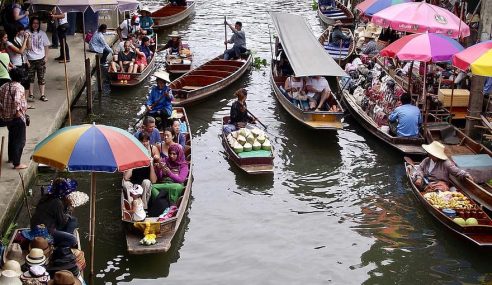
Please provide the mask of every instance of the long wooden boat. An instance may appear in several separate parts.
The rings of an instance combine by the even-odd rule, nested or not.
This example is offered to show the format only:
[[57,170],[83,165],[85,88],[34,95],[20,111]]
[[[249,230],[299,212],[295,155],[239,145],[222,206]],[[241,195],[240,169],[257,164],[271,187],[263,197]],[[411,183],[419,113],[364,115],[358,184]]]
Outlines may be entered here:
[[[328,1],[320,0],[318,2],[318,16],[322,22],[328,25],[334,25],[335,21],[340,20],[343,24],[345,26],[349,27],[354,25],[354,13],[339,1],[333,0]],[[335,3],[335,7],[331,5],[332,1],[336,2]]]
[[406,173],[414,195],[427,212],[434,217],[434,219],[440,223],[456,236],[468,241],[480,247],[485,247],[489,248],[492,247],[492,221],[488,215],[481,209],[480,204],[473,201],[464,189],[463,189],[456,185],[457,191],[469,199],[471,205],[473,205],[473,209],[471,212],[463,211],[460,214],[460,210],[457,211],[459,217],[465,218],[472,217],[477,219],[479,225],[470,225],[462,226],[454,222],[453,219],[444,214],[442,210],[435,207],[424,197],[424,195],[413,182],[411,178],[411,174],[413,166],[405,162]]
[[[150,46],[150,48],[154,54],[146,67],[143,71],[144,72],[136,73],[120,72],[108,71],[108,75],[110,80],[110,86],[117,87],[131,87],[136,86],[142,83],[149,75],[154,69],[156,61],[155,50],[156,52],[156,45],[154,44]],[[157,42],[157,35],[155,38],[155,42]]]
[[[173,54],[166,54],[165,64],[166,66],[166,71],[171,74],[183,74],[190,71],[192,67],[193,58],[193,54],[181,54],[177,55]],[[188,45],[183,45],[183,47],[189,50],[189,49]]]
[[355,46],[354,37],[352,31],[348,28],[342,28],[342,32],[347,35],[350,36],[351,40],[349,47],[339,47],[330,44],[330,40],[331,34],[333,28],[330,26],[324,31],[318,39],[320,43],[327,52],[343,69],[346,63],[350,60],[355,50]]
[[[136,230],[133,226],[133,222],[131,216],[127,211],[128,207],[130,207],[129,203],[126,199],[125,195],[122,190],[121,199],[121,210],[122,220],[126,228],[126,241],[128,253],[136,255],[154,253],[167,252],[171,246],[171,243],[183,220],[188,207],[191,194],[193,177],[192,172],[191,141],[191,132],[187,116],[184,108],[179,108],[174,108],[177,112],[176,118],[179,118],[181,122],[186,124],[188,132],[186,133],[187,139],[185,154],[190,167],[188,177],[185,183],[185,188],[177,203],[178,210],[175,216],[160,223],[160,234],[156,237],[157,243],[153,245],[142,245],[139,243],[143,236],[142,232]],[[152,222],[157,222],[157,217],[147,217],[145,221]]]
[[[230,145],[227,140],[226,134],[222,131],[221,137],[224,148],[229,159],[233,161],[238,167],[244,171],[249,174],[269,174],[273,173],[273,151],[268,151],[262,150],[256,151],[244,152],[237,154]],[[229,122],[230,116],[224,116],[222,120],[222,127]],[[251,127],[255,127],[253,124]]]
[[[273,92],[281,106],[293,117],[298,121],[309,128],[321,130],[335,130],[343,128],[343,119],[344,111],[342,106],[336,97],[338,86],[331,86],[332,94],[327,101],[328,110],[302,110],[298,104],[294,104],[288,94],[283,92],[283,87],[286,80],[289,76],[305,77],[314,76],[324,76],[329,81],[339,76],[346,76],[346,74],[326,52],[317,39],[312,33],[310,27],[302,16],[284,13],[270,13],[278,35],[275,45],[275,55],[281,54],[279,58],[272,59],[271,66],[270,80],[273,88]],[[284,55],[287,60],[283,60]],[[292,71],[284,71],[288,69]]]
[[[9,240],[9,242],[5,247],[2,258],[4,264],[8,260],[7,257],[8,249],[11,244],[15,243],[19,243],[23,251],[23,256],[24,256],[28,255],[29,251],[29,241],[22,236],[22,231],[26,230],[30,230],[30,228],[18,228],[13,230],[13,232]],[[78,228],[73,231],[77,241],[77,249],[81,251],[82,251],[79,232],[78,233]],[[84,280],[83,279],[84,277],[83,270],[80,270],[80,274],[76,277],[84,284]],[[49,259],[47,259],[47,262],[49,262]]]
[[346,90],[341,91],[343,95],[342,97],[349,111],[355,120],[360,124],[368,131],[375,136],[395,149],[407,155],[425,155],[425,151],[421,146],[425,141],[423,137],[419,135],[419,137],[415,138],[396,137],[391,135],[377,124],[372,117],[367,114],[358,103],[355,97]]
[[[460,155],[487,155],[492,158],[492,152],[482,144],[476,142],[472,139],[464,134],[461,130],[450,124],[446,123],[435,123],[429,124],[425,127],[425,136],[428,142],[438,141],[445,145],[445,153],[449,159],[453,160],[453,156]],[[488,171],[490,173],[489,177],[481,180],[472,181],[468,179],[458,179],[455,177],[450,177],[454,184],[467,191],[470,196],[485,207],[492,211],[492,186],[487,183],[488,179],[492,179],[492,173],[489,168],[482,171]],[[449,139],[447,140],[443,138],[443,133],[449,133],[450,131],[454,133],[453,140],[456,142],[449,143]]]
[[194,12],[195,8],[195,1],[187,1],[187,6],[179,6],[173,5],[169,3],[157,10],[151,12],[151,16],[154,21],[153,29],[162,29],[173,25],[178,23],[182,21],[188,17]]
[[211,60],[183,75],[170,83],[170,86],[173,91],[174,99],[173,106],[185,106],[204,99],[225,88],[240,78],[250,67],[252,59],[252,55],[249,53],[241,58],[240,60],[224,60],[222,55]]

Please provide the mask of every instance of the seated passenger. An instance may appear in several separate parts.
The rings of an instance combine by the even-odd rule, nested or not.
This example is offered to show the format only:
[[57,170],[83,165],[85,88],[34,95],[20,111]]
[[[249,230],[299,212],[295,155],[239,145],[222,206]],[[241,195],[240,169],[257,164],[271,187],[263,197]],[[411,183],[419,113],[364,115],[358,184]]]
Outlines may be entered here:
[[144,203],[142,199],[143,189],[140,185],[136,184],[135,184],[132,189],[129,190],[130,197],[128,197],[128,202],[129,202],[131,206],[131,210],[129,210],[130,213],[133,221],[141,221],[145,220],[146,216],[146,213],[144,209]]
[[334,25],[330,37],[330,44],[337,47],[348,47],[350,44],[351,37],[345,34],[341,29],[342,25],[343,25],[341,21],[337,20]]
[[[306,86],[305,88],[307,92],[308,102],[309,100],[309,106],[311,110],[320,111],[331,95],[331,90],[328,82],[325,77],[321,76],[314,76],[306,78]],[[339,111],[337,104],[334,104],[327,109],[330,111]]]
[[141,44],[138,49],[141,52],[145,54],[145,57],[148,63],[150,61],[153,55],[154,54],[150,48],[150,43],[151,45],[150,38],[148,37],[143,37],[142,40]]
[[300,109],[305,110],[309,110],[309,106],[308,99],[305,92],[305,86],[304,79],[300,77],[288,77],[285,82],[284,87],[284,88],[292,103],[300,108]]
[[124,45],[124,49],[118,53],[118,63],[117,65],[115,61],[113,61],[111,67],[113,71],[120,72],[132,73],[136,72],[135,65],[134,67],[135,61],[135,54],[131,49],[131,42],[129,41],[125,41]]
[[[135,49],[136,56],[135,65],[136,72],[143,72],[144,70],[147,66],[148,65],[147,56],[148,54],[150,57],[150,49],[148,48],[149,38],[145,36],[142,40],[142,45]],[[147,42],[147,47],[146,45]]]
[[411,96],[409,93],[405,93],[400,96],[401,106],[397,107],[393,111],[389,116],[390,128],[392,135],[396,135],[399,137],[417,137],[419,134],[419,128],[422,123],[422,118],[421,113],[419,108],[411,104],[412,102]]
[[423,160],[416,168],[412,178],[416,186],[422,189],[423,187],[427,191],[437,191],[435,190],[445,191],[449,191],[449,176],[452,175],[461,179],[467,178],[473,181],[473,179],[469,173],[458,168],[453,162],[449,160],[444,151],[446,147],[437,141],[435,141],[430,144],[423,144],[422,146],[429,156]]
[[140,10],[140,15],[141,13],[140,20],[140,26],[141,30],[146,31],[146,35],[149,37],[153,36],[153,30],[154,22],[152,18],[151,19],[151,14],[148,8],[146,7],[142,7]]
[[163,159],[164,163],[161,163],[162,167],[156,170],[157,179],[161,182],[166,180],[166,177],[170,182],[179,183],[183,183],[187,178],[189,170],[187,162],[184,155],[183,149],[180,145],[175,143],[170,145],[168,149],[168,157]]
[[178,119],[174,119],[172,125],[172,134],[174,139],[173,140],[174,142],[179,144],[184,148],[186,144],[186,134],[182,133],[181,130],[181,123]]
[[141,133],[146,133],[150,138],[150,145],[154,145],[161,142],[161,137],[159,131],[156,127],[156,125],[155,118],[151,117],[152,116],[148,116],[144,118],[141,129],[134,133],[134,135],[137,139],[139,138]]
[[100,61],[101,65],[106,65],[108,55],[112,53],[112,50],[106,42],[104,36],[106,32],[107,28],[107,24],[101,24],[98,29],[98,30],[92,37],[89,43],[89,49],[94,52],[101,54],[102,54]]
[[379,49],[375,40],[376,39],[370,38],[366,38],[367,43],[362,47],[361,53],[368,56],[375,56],[379,54]]
[[165,160],[168,156],[169,147],[172,145],[177,144],[174,140],[173,129],[171,128],[166,128],[163,133],[164,140],[158,144],[157,145],[158,150],[161,158]]
[[225,125],[223,130],[226,135],[238,129],[245,127],[249,123],[254,123],[254,118],[248,114],[246,102],[247,96],[247,89],[241,88],[235,92],[237,99],[231,106],[229,123]]
[[[141,168],[132,169],[125,171],[123,175],[122,186],[128,200],[131,196],[130,192],[134,187],[134,185],[138,185],[142,186],[143,190],[142,196],[142,200],[144,204],[144,209],[147,209],[148,204],[150,197],[150,191],[152,183],[155,183],[157,179],[155,174],[154,165],[151,163],[149,166]],[[149,136],[145,133],[140,133],[138,138],[141,143],[145,146],[150,153],[155,153],[154,149],[157,148],[149,143]]]

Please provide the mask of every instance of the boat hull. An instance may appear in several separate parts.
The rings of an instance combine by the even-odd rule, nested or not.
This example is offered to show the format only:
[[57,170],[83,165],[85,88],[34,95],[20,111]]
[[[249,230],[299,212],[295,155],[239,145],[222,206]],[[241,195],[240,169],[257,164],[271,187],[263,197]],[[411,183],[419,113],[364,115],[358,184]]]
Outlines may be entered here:
[[354,15],[348,8],[338,1],[336,1],[336,8],[339,12],[332,14],[323,13],[321,5],[318,4],[318,16],[322,22],[326,24],[327,25],[332,25],[338,20],[342,21],[343,26],[350,27],[354,25]]
[[[157,30],[165,28],[176,24],[184,20],[190,16],[194,12],[195,8],[195,1],[187,1],[188,5],[182,10],[175,6],[168,4],[162,8],[158,10],[151,13],[151,16],[154,21],[153,29]],[[164,14],[167,16],[159,16],[159,14]]]
[[187,106],[198,102],[207,98],[217,92],[227,87],[239,79],[250,67],[252,59],[252,55],[251,54],[241,61],[229,60],[223,60],[218,57],[206,63],[199,67],[194,69],[171,82],[170,86],[176,99],[172,102],[173,106]]
[[330,37],[331,32],[331,28],[329,26],[322,34],[318,39],[320,43],[323,47],[342,68],[348,63],[354,53],[355,49],[355,45],[354,38],[353,34],[351,30],[347,28],[342,28],[343,32],[351,37],[351,41],[350,46],[346,49],[334,48],[328,45]]

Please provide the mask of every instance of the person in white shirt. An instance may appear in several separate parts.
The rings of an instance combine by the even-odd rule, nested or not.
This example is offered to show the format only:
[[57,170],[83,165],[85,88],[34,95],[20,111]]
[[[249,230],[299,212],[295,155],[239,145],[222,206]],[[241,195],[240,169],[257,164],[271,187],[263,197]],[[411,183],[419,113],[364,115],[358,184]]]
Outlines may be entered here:
[[331,89],[325,77],[319,76],[313,76],[306,79],[306,88],[309,104],[311,110],[319,111],[323,106],[323,105],[331,95]]
[[[24,26],[18,23],[16,24],[17,32],[14,38],[13,42],[7,42],[7,51],[10,57],[10,61],[14,67],[20,69],[22,74],[27,74],[29,65],[28,61],[26,57],[27,48],[27,44],[30,34],[26,32]],[[25,89],[29,89],[29,80],[23,80],[20,82]]]
[[135,34],[140,31],[139,17],[138,16],[134,16],[130,19],[126,19],[121,23],[117,29],[117,33],[120,41],[125,41],[128,39],[128,35],[131,34]]
[[29,75],[30,87],[28,91],[25,92],[29,94],[29,100],[34,100],[34,79],[37,73],[38,84],[41,95],[40,100],[43,101],[49,101],[45,95],[45,79],[46,65],[48,58],[48,54],[49,50],[50,42],[45,32],[40,29],[40,19],[34,16],[31,20],[29,33],[30,32],[31,36],[28,40],[27,46],[28,50],[26,56],[29,62]]
[[55,14],[51,13],[51,18],[54,20],[58,20],[58,22],[57,33],[60,44],[60,56],[54,59],[59,61],[59,63],[64,63],[64,58],[66,58],[66,62],[70,62],[70,58],[69,47],[66,41],[66,36],[69,25],[68,20],[67,13],[56,12]]

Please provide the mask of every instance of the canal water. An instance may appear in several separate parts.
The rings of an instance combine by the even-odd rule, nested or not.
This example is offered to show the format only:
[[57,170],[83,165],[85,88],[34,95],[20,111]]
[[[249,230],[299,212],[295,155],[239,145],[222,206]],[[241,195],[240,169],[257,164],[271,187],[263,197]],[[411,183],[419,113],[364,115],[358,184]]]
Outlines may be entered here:
[[[189,211],[168,253],[155,255],[131,256],[127,254],[120,218],[120,174],[97,174],[96,284],[461,284],[486,283],[491,280],[490,252],[483,252],[452,236],[431,218],[415,200],[405,179],[402,156],[377,140],[347,116],[343,130],[336,132],[308,130],[289,116],[275,100],[269,85],[269,66],[249,72],[231,87],[188,109],[193,138],[193,188]],[[297,13],[304,16],[318,37],[323,29],[309,0],[298,1],[294,0],[223,0],[213,1],[197,0],[196,13],[184,22],[160,34],[162,43],[172,30],[183,32],[195,55],[196,64],[202,63],[224,51],[224,15],[231,22],[241,20],[247,36],[247,45],[261,58],[270,59],[269,24],[273,35],[269,11]],[[219,139],[221,116],[226,115],[233,100],[233,92],[241,86],[249,90],[248,106],[268,127],[275,154],[273,176],[259,177],[246,175],[226,159]],[[126,128],[136,115],[154,79],[150,78],[141,87],[107,92],[95,106],[95,122]],[[88,249],[88,205],[75,210],[80,221],[84,249]],[[75,173],[82,191],[89,192],[89,176]],[[38,185],[54,177],[52,173],[39,174]]]

